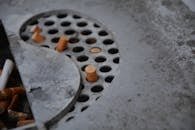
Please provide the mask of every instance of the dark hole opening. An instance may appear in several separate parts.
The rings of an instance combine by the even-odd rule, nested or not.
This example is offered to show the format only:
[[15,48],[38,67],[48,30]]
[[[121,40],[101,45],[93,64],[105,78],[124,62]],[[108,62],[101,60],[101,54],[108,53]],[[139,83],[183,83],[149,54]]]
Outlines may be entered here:
[[48,34],[54,34],[58,33],[58,30],[56,29],[52,29],[48,31]]
[[58,37],[56,37],[52,39],[51,40],[52,43],[57,43],[58,42],[60,38]]
[[85,22],[81,22],[77,23],[78,28],[79,27],[83,27],[87,26],[87,23]]
[[71,23],[67,21],[65,21],[61,23],[61,26],[66,27],[71,25]]
[[77,47],[75,47],[71,50],[74,52],[78,53],[83,51],[85,49],[83,47],[79,46]]
[[110,83],[113,81],[114,77],[115,76],[108,76],[105,78],[105,82]]
[[95,61],[99,63],[107,61],[105,60],[107,59],[103,56],[99,56],[95,58]]
[[97,93],[103,91],[104,88],[100,85],[96,85],[92,87],[91,90],[92,92]]
[[103,30],[98,33],[100,36],[105,36],[109,34],[105,31]]
[[69,40],[69,44],[70,43],[74,44],[72,43],[78,43],[79,41],[79,39],[74,37],[75,38],[70,38]]
[[76,19],[80,19],[81,17],[82,16],[74,15],[73,14],[73,18]]
[[87,56],[83,55],[78,57],[77,56],[77,60],[80,62],[83,62],[88,60],[89,58]]
[[117,64],[121,61],[120,60],[119,57],[117,57],[113,59],[113,62]]
[[101,72],[108,72],[112,70],[113,69],[109,66],[102,66],[100,69]]
[[71,29],[64,32],[66,33],[64,34],[69,35],[73,35],[75,32],[76,31]]
[[84,94],[82,94],[78,97],[77,101],[80,102],[85,102],[89,100],[89,96]]
[[86,43],[89,44],[93,44],[97,42],[96,38],[88,38],[87,40],[86,38]]
[[25,34],[21,35],[21,39],[23,39],[25,41],[29,40],[29,36],[27,35],[23,35]]
[[56,16],[59,18],[63,18],[67,17],[67,14],[60,14]]
[[67,122],[75,118],[73,117],[75,116],[72,116],[68,118],[67,117],[66,122]]
[[85,106],[81,108],[81,112],[85,111],[89,106]]
[[83,35],[88,35],[92,34],[92,31],[90,30],[85,30],[80,33]]
[[54,24],[54,21],[47,21],[43,24],[46,26],[50,26]]
[[114,41],[110,39],[107,39],[103,41],[103,44],[106,45],[111,45],[115,42]]
[[37,22],[39,21],[35,20],[31,22],[30,21],[30,25],[35,25],[39,23]]
[[49,48],[49,46],[47,45],[41,45],[41,47]]
[[113,54],[117,54],[119,52],[117,48],[112,48],[108,50],[108,53]]
[[95,23],[94,26],[94,27],[99,28],[100,26],[99,25]]

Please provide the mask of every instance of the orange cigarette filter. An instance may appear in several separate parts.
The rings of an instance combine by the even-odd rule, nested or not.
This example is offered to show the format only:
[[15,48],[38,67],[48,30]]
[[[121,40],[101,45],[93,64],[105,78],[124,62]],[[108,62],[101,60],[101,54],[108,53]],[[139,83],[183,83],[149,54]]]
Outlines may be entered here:
[[20,95],[24,95],[25,93],[25,89],[22,87],[15,87],[11,88],[8,88],[12,91],[13,95],[18,95],[16,94]]
[[30,116],[28,114],[21,112],[17,112],[12,110],[8,110],[8,116],[13,119],[21,120],[25,120]]
[[59,52],[63,52],[64,50],[68,48],[68,41],[69,41],[67,37],[63,35],[64,36],[61,36],[57,44],[55,49]]
[[37,43],[41,43],[44,42],[45,38],[45,37],[40,34],[39,32],[35,32],[32,36],[32,40]]
[[42,29],[37,25],[36,25],[32,27],[30,31],[30,32],[35,33],[35,32],[40,33],[42,32]]
[[19,103],[19,99],[18,95],[14,95],[8,107],[8,110],[13,110],[17,109],[18,103]]
[[3,101],[0,101],[0,115],[4,113],[7,109],[9,105],[9,101],[7,100]]
[[22,120],[17,122],[17,127],[18,127],[30,124],[36,122],[33,120]]
[[96,68],[92,65],[88,65],[85,69],[86,76],[86,80],[90,82],[96,82],[98,80],[98,76],[96,72]]

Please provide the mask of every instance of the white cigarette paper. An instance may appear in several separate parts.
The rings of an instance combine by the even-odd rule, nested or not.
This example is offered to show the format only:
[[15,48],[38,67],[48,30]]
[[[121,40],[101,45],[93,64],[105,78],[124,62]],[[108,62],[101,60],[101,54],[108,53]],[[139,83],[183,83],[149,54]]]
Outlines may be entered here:
[[11,60],[7,59],[5,62],[2,72],[0,78],[0,90],[4,89],[5,88],[10,75],[13,69],[14,65],[14,64]]

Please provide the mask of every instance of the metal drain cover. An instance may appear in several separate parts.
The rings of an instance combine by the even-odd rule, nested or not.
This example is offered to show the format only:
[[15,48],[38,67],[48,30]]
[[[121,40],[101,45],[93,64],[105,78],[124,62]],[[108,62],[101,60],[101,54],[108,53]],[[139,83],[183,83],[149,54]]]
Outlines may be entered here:
[[[103,90],[105,90],[108,88],[115,77],[119,72],[119,63],[120,57],[118,47],[113,34],[102,24],[98,21],[90,17],[74,11],[70,10],[57,10],[53,11],[46,12],[36,15],[29,19],[24,23],[20,29],[20,36],[23,41],[32,45],[36,46],[49,48],[54,50],[59,39],[61,35],[66,35],[69,39],[68,49],[61,53],[62,55],[66,55],[70,57],[77,65],[80,71],[82,81],[81,86],[82,90],[77,100],[77,102],[72,108],[66,116],[65,119],[67,121],[74,119],[74,117],[87,109],[90,105],[98,100],[103,94]],[[87,81],[85,77],[85,67],[90,64],[91,64],[97,68],[97,73],[99,77],[97,81],[92,83]],[[45,41],[40,44],[35,43],[31,38],[33,34],[32,35],[31,28],[37,24],[42,30],[41,35],[45,36]]]
[[21,41],[16,43],[17,39],[12,39],[10,45],[13,54],[18,68],[24,85],[26,89],[28,98],[31,105],[32,110],[37,123],[42,126],[44,124],[52,124],[62,116],[66,114],[75,102],[76,98],[80,91],[80,75],[78,69],[74,63],[68,57],[51,50],[43,48],[39,48],[25,43]]

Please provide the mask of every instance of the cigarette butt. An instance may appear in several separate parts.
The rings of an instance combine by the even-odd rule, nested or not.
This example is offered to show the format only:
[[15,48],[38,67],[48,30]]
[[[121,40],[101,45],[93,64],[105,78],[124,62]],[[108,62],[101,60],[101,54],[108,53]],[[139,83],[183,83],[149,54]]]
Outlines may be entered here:
[[6,130],[6,127],[4,123],[0,120],[0,129],[2,130]]
[[41,43],[44,42],[45,38],[45,37],[40,34],[39,32],[35,32],[32,36],[32,40],[37,43]]
[[30,30],[30,32],[34,33],[37,32],[38,33],[42,32],[42,30],[38,25],[34,25]]
[[65,36],[61,36],[57,44],[55,49],[59,52],[61,52],[68,48],[68,38]]
[[22,87],[14,87],[12,88],[8,88],[12,91],[13,95],[24,95],[25,93],[25,89]]
[[22,87],[15,87],[13,88],[7,88],[0,91],[0,100],[4,100],[11,99],[13,96],[18,94],[19,95],[24,95],[25,93],[25,89]]
[[0,115],[4,113],[7,109],[9,105],[9,101],[7,100],[3,101],[0,101]]
[[14,95],[8,107],[8,110],[15,110],[16,109],[19,102],[19,98],[18,95]]
[[17,112],[12,110],[8,110],[8,114],[9,118],[17,120],[24,120],[28,118],[30,116],[28,114],[21,112]]
[[18,127],[30,124],[36,122],[33,120],[22,120],[17,122],[17,127]]
[[86,77],[87,81],[92,82],[96,82],[98,80],[98,76],[96,72],[96,68],[92,65],[88,65],[85,69]]

